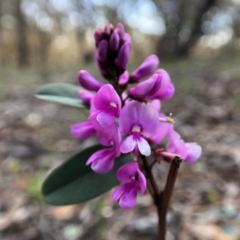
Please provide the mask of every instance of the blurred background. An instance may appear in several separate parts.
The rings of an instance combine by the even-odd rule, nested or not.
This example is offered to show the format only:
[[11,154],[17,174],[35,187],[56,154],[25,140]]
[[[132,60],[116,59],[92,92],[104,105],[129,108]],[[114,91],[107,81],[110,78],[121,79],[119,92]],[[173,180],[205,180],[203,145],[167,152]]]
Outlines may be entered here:
[[[69,125],[86,119],[86,114],[76,109],[38,100],[33,96],[38,86],[52,82],[63,82],[77,84],[77,74],[80,69],[88,69],[95,76],[101,79],[93,60],[94,50],[93,32],[98,27],[102,27],[106,24],[122,22],[134,41],[129,68],[130,72],[150,54],[158,55],[161,62],[160,67],[168,71],[176,88],[176,94],[170,101],[162,103],[165,114],[173,113],[177,129],[186,141],[197,141],[203,148],[203,155],[197,163],[190,165],[182,163],[168,216],[168,240],[240,240],[240,107],[240,0],[167,0],[163,1],[149,0],[0,0],[0,240],[83,240],[97,239],[112,240],[119,239],[126,240],[157,239],[157,218],[154,207],[148,194],[139,197],[137,207],[130,211],[122,210],[115,204],[109,203],[109,193],[85,204],[63,207],[53,207],[43,203],[40,191],[41,184],[48,171],[83,148],[92,144],[91,140],[79,143],[69,135]],[[168,165],[162,164],[154,169],[162,187],[167,174]]]

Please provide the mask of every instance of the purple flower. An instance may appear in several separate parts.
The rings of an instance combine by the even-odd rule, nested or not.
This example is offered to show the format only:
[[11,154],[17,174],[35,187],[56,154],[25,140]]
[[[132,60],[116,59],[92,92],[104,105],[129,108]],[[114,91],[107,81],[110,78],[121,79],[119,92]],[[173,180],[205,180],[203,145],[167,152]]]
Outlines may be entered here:
[[161,69],[158,69],[154,75],[153,75],[148,79],[138,84],[130,89],[129,90],[129,94],[132,98],[146,100],[154,100],[152,99],[166,100],[170,99],[173,95],[175,91],[174,85],[171,82],[171,80],[168,74],[165,70]]
[[132,162],[123,166],[118,170],[117,175],[117,179],[123,184],[117,188],[115,190],[112,194],[111,197],[111,201],[113,201],[117,200],[120,206],[121,207],[125,209],[129,209],[133,208],[136,204],[138,190],[140,190],[142,194],[143,193],[145,192],[146,188],[146,179],[144,175],[140,170],[137,162]]
[[107,61],[108,53],[109,44],[108,44],[107,40],[101,40],[98,45],[97,52],[97,59],[104,63],[105,62]]
[[155,55],[151,55],[147,57],[139,67],[135,70],[133,72],[130,77],[131,81],[133,82],[137,81],[154,73],[156,70],[159,64],[159,60],[157,56]]
[[110,127],[114,124],[115,120],[119,115],[121,108],[121,100],[111,84],[104,84],[99,90],[95,96],[92,103],[93,103],[94,109],[91,114],[89,118],[89,120],[93,121],[93,124],[97,124],[96,128],[98,124],[101,128],[106,129]]
[[86,89],[92,91],[98,91],[102,85],[104,85],[105,84],[101,82],[96,79],[88,72],[84,70],[80,70],[82,71],[79,71],[78,76],[79,84]]
[[181,137],[172,127],[169,132],[168,136],[169,144],[167,150],[167,152],[173,154],[181,156],[184,161],[189,163],[197,161],[201,155],[202,151],[202,148],[198,144],[194,142],[190,143],[185,143],[182,139]]
[[117,124],[116,122],[112,127],[107,130],[99,130],[97,133],[99,141],[102,145],[106,146],[110,146],[109,148],[103,149],[96,152],[91,155],[86,164],[88,165],[91,164],[91,166],[92,170],[96,172],[101,174],[106,173],[111,170],[114,164],[114,162],[115,158],[119,156],[120,154],[119,148],[121,139],[121,135]]
[[112,34],[110,38],[110,43],[109,41],[110,48],[111,50],[116,51],[119,49],[120,43],[120,38],[119,33],[117,28],[116,27]]
[[154,136],[155,132],[158,127],[159,121],[159,116],[157,110],[149,104],[141,103],[136,101],[132,101],[123,107],[120,114],[119,119],[119,127],[122,134],[126,134],[128,135],[122,143],[119,150],[123,153],[134,152],[139,150],[140,153],[148,157],[151,153],[151,149],[148,142],[145,138],[149,139]]

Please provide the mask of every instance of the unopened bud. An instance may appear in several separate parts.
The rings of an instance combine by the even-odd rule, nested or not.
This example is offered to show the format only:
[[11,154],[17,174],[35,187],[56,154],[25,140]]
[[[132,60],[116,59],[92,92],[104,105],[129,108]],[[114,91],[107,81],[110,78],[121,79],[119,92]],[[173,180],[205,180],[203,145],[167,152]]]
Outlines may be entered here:
[[133,72],[130,77],[133,82],[137,81],[152,74],[156,71],[157,67],[158,67],[159,61],[158,57],[155,55],[151,55],[147,57],[139,67],[135,70]]
[[97,56],[98,60],[103,61],[101,62],[106,62],[108,57],[108,44],[107,40],[101,40],[98,45],[97,52]]
[[120,45],[120,39],[117,29],[115,29],[111,35],[109,45],[110,45],[110,49],[114,51],[117,51]]
[[128,82],[129,78],[129,74],[127,70],[125,71],[119,76],[118,83],[119,86],[126,86]]
[[98,91],[99,89],[103,84],[103,83],[94,78],[90,73],[84,70],[80,70],[82,71],[79,71],[78,75],[78,79],[81,86],[88,90],[93,91]]
[[129,42],[125,42],[120,49],[117,57],[115,61],[116,66],[122,71],[124,71],[125,70],[129,59],[131,48],[131,46]]

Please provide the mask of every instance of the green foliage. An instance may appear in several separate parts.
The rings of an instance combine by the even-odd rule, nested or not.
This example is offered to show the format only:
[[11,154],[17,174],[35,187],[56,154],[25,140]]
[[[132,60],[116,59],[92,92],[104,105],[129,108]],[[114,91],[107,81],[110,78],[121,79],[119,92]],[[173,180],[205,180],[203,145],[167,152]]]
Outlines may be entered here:
[[68,205],[72,204],[81,203],[97,197],[106,192],[118,184],[116,177],[116,173],[119,168],[126,163],[132,161],[131,155],[122,155],[115,160],[115,164],[113,169],[106,174],[100,174],[93,172],[89,166],[86,166],[86,162],[91,155],[95,152],[104,148],[103,146],[97,145],[85,149],[65,162],[54,170],[47,178],[44,182],[42,187],[42,191],[44,199],[47,203],[54,205]]
[[41,86],[36,93],[36,97],[40,99],[59,103],[62,104],[73,106],[75,107],[86,108],[86,106],[82,100],[78,97],[78,91],[82,89],[82,88],[71,84],[61,83],[52,83]]

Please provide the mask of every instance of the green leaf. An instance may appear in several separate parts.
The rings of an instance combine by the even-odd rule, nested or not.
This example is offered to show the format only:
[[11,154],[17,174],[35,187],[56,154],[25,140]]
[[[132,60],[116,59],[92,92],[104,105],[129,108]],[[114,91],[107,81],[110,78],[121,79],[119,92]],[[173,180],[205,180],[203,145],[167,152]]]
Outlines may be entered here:
[[63,104],[77,107],[84,108],[87,106],[85,104],[78,96],[77,92],[83,88],[70,84],[62,83],[51,83],[42,86],[38,89],[36,93],[36,97],[40,99],[59,103]]
[[42,191],[45,202],[54,205],[68,205],[72,204],[81,203],[94,198],[106,192],[118,184],[118,180],[116,178],[116,173],[119,168],[126,163],[132,161],[132,158],[130,154],[126,155],[122,155],[115,160],[115,164],[113,169],[109,172],[105,174],[100,174],[93,172],[89,166],[86,166],[86,162],[91,155],[95,152],[104,148],[103,146],[97,145],[85,149],[55,169],[47,178],[44,182],[42,187]]

